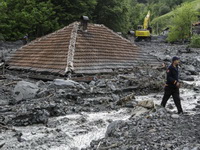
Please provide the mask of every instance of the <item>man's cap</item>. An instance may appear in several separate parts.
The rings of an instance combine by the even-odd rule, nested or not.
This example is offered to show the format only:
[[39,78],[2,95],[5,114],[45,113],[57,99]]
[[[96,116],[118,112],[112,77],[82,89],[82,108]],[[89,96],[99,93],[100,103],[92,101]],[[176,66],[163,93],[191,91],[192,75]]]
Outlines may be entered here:
[[180,58],[176,56],[175,55],[172,59],[172,63],[173,62],[177,60],[180,60]]

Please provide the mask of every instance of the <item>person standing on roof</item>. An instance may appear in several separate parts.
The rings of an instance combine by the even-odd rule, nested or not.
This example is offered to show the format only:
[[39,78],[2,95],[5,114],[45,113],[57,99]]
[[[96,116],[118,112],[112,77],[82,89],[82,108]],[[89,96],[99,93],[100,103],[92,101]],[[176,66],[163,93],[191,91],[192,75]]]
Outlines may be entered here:
[[23,42],[25,46],[28,42],[28,34],[26,34],[23,38]]
[[183,112],[181,104],[180,96],[179,91],[180,86],[178,74],[179,74],[178,68],[179,62],[180,64],[180,59],[176,56],[172,58],[172,64],[168,67],[167,72],[167,82],[166,82],[164,95],[161,103],[161,106],[165,107],[167,102],[172,95],[173,99],[178,111],[178,114],[182,114]]

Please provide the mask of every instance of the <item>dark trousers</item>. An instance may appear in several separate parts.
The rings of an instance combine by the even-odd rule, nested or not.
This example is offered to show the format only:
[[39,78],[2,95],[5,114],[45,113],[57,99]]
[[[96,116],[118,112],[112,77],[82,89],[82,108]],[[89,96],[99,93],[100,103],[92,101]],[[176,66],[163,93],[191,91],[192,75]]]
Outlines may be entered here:
[[180,99],[179,88],[170,87],[166,86],[165,88],[165,92],[161,103],[161,106],[165,107],[167,102],[172,95],[175,104],[177,108],[178,112],[179,113],[183,112]]

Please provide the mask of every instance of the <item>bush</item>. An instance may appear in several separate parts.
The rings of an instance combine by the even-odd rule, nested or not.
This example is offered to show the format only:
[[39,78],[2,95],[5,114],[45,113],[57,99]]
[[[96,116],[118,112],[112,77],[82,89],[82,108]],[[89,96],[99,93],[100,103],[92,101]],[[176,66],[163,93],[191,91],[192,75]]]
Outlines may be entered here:
[[191,42],[190,46],[194,48],[200,48],[200,35],[194,35],[191,40]]
[[167,39],[170,42],[182,41],[187,40],[191,38],[191,23],[197,20],[197,12],[190,3],[184,3],[184,4],[178,7],[174,12],[172,20],[172,24],[170,28],[170,32]]

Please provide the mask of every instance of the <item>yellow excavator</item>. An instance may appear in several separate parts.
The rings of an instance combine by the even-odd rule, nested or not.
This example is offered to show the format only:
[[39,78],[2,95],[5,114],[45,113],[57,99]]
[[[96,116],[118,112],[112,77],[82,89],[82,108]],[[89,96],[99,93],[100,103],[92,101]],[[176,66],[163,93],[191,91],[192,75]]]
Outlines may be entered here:
[[141,25],[138,26],[138,28],[135,32],[135,41],[138,42],[142,40],[149,41],[151,41],[151,32],[152,30],[150,26],[149,28],[150,16],[150,12],[149,10],[144,20],[143,26]]

